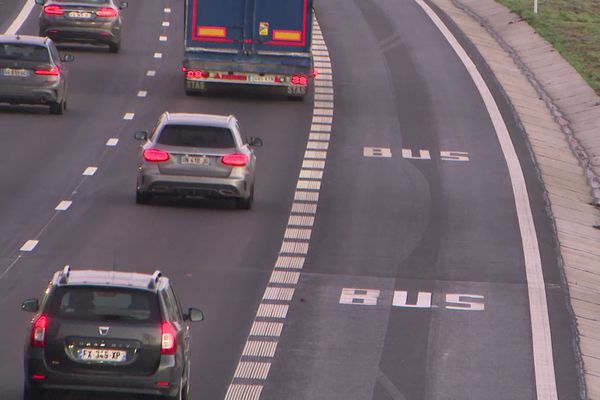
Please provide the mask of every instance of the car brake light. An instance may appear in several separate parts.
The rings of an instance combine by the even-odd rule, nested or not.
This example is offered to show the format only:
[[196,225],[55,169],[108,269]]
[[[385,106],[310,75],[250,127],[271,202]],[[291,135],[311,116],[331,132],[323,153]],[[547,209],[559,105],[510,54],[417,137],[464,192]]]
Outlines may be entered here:
[[169,160],[169,153],[165,151],[151,148],[149,149],[144,150],[143,155],[145,161],[154,162],[164,162],[168,160]]
[[46,315],[42,314],[35,319],[33,323],[32,331],[31,336],[31,347],[45,347],[45,339],[46,331],[48,327],[49,323],[49,319]]
[[226,165],[233,166],[244,166],[247,164],[248,160],[248,156],[244,154],[240,153],[231,153],[233,154],[228,154],[223,156],[221,160],[222,163]]
[[304,75],[300,74],[302,75],[293,75],[291,79],[291,83],[294,85],[304,86],[308,86],[308,77]]
[[118,16],[118,12],[116,9],[108,7],[103,7],[105,8],[101,8],[96,11],[96,16],[99,17],[109,18],[112,17],[116,17]]
[[171,355],[176,353],[177,344],[176,341],[176,336],[177,334],[175,329],[171,323],[167,321],[163,321],[161,325],[161,354],[169,354]]
[[42,69],[36,69],[35,72],[36,75],[51,76],[59,76],[60,72],[60,68],[57,66],[53,66],[53,67]]
[[45,14],[54,15],[62,15],[65,13],[64,12],[60,6],[56,5],[48,5],[44,7],[43,10]]

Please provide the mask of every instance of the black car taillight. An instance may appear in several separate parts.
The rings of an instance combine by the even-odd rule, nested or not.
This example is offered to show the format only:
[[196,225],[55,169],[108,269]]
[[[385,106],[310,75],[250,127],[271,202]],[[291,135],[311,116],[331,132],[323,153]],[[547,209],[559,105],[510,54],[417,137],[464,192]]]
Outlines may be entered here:
[[30,341],[32,347],[45,347],[46,332],[49,325],[49,319],[46,315],[42,314],[36,318],[33,322],[31,337],[31,343]]
[[176,353],[177,347],[177,343],[176,339],[177,337],[177,333],[174,327],[171,323],[167,321],[163,321],[161,324],[161,354],[171,355]]

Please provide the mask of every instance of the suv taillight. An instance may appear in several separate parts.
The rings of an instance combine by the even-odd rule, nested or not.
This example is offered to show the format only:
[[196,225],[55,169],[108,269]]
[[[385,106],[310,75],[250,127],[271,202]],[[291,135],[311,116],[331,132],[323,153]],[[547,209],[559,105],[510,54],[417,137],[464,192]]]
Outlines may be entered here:
[[46,14],[53,15],[62,15],[65,13],[64,12],[60,6],[56,5],[48,5],[43,8],[43,12]]
[[49,319],[46,315],[42,314],[36,318],[33,322],[31,337],[31,347],[45,347],[45,341],[46,331],[48,327],[49,323]]
[[42,69],[36,69],[35,72],[36,75],[51,76],[59,76],[60,74],[60,68],[57,66],[51,66],[53,67]]
[[164,162],[168,160],[169,160],[169,153],[165,151],[157,149],[151,148],[149,149],[144,150],[143,155],[145,161],[152,162]]
[[224,165],[235,166],[244,166],[247,164],[248,160],[248,156],[242,153],[231,153],[233,154],[228,154],[223,156],[221,160],[221,161]]
[[177,345],[176,339],[177,335],[176,331],[172,324],[167,321],[163,321],[161,325],[161,354],[171,355],[176,353]]
[[103,7],[105,8],[101,8],[96,11],[96,16],[105,18],[116,17],[118,16],[118,11],[113,8],[107,7]]

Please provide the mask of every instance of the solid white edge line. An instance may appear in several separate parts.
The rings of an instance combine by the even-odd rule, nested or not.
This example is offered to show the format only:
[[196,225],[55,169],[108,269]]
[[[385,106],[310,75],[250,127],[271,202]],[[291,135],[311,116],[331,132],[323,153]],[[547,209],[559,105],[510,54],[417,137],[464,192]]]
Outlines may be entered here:
[[35,4],[33,0],[28,0],[24,5],[20,12],[12,23],[3,34],[10,35],[16,34],[30,14]]
[[522,169],[508,131],[497,105],[489,89],[475,65],[460,44],[441,20],[423,0],[415,0],[437,27],[461,60],[476,86],[483,100],[496,132],[508,168],[514,196],[524,256],[529,299],[536,391],[538,400],[551,400],[558,399],[554,366],[551,335],[545,287],[538,242],[528,194]]

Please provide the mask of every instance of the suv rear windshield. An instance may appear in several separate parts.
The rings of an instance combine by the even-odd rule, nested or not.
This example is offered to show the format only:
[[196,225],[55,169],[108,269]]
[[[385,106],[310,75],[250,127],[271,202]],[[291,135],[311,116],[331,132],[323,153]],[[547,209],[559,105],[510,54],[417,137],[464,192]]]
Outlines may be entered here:
[[228,128],[207,126],[183,125],[165,125],[161,131],[156,143],[172,146],[197,147],[212,148],[228,148],[235,147],[235,143],[231,132]]
[[55,290],[50,300],[48,315],[64,319],[99,321],[155,322],[160,320],[158,297],[152,293],[144,290],[98,287],[89,286],[72,286],[67,287],[60,287]]
[[24,44],[0,43],[0,60],[20,60],[38,62],[49,62],[50,60],[48,49],[46,47],[37,45]]

